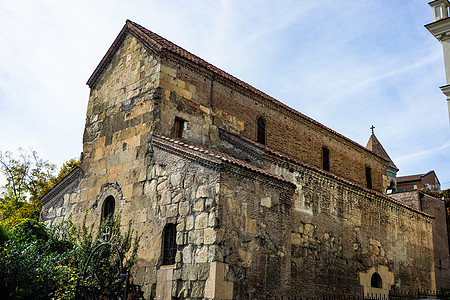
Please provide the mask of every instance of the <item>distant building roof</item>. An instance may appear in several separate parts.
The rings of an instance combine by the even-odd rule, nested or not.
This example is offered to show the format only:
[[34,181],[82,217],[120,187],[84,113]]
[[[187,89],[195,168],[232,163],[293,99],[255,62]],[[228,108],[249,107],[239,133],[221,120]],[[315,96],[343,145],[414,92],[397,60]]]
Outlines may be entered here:
[[379,141],[376,137],[375,134],[372,133],[367,143],[366,148],[385,159],[389,162],[388,166],[398,171],[399,170],[396,166],[383,147]]
[[[421,179],[422,178],[430,174],[430,173],[434,173],[434,170],[432,170],[428,172],[423,174],[409,175],[405,176],[401,176],[397,177],[397,183],[403,183],[420,181]],[[436,178],[438,182],[440,182],[439,181],[436,175],[435,176]]]

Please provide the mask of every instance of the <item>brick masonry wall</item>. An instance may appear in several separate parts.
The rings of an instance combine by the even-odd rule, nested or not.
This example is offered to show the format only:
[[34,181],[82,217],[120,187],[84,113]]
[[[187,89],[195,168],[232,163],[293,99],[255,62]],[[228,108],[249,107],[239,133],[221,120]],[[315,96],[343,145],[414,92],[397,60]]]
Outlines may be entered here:
[[289,216],[289,207],[280,201],[281,189],[265,185],[256,179],[242,178],[223,173],[221,178],[219,207],[220,215],[220,225],[226,233],[222,246],[224,250],[224,261],[229,267],[224,279],[234,283],[234,299],[246,299],[253,297],[260,299],[266,299],[275,296],[288,296],[290,291],[290,238],[288,230]]
[[[170,100],[170,93],[183,97],[183,101],[200,117],[188,126],[204,126],[211,123],[227,130],[256,141],[256,121],[259,115],[266,119],[267,137],[266,135],[267,145],[274,149],[285,153],[317,167],[322,168],[322,146],[326,146],[330,151],[330,164],[331,172],[361,185],[365,186],[365,167],[369,166],[372,170],[373,189],[381,192],[385,192],[387,178],[382,176],[386,174],[387,162],[363,149],[309,121],[304,118],[296,116],[265,100],[242,90],[231,84],[216,80],[211,80],[211,75],[186,64],[182,64],[178,61],[163,60],[161,71],[161,86],[167,94],[165,98]],[[208,143],[213,143],[214,137],[210,130],[204,133]],[[177,102],[173,101],[172,107],[178,109]],[[179,109],[181,115],[186,115],[184,109]],[[167,122],[162,122],[169,124],[172,117],[168,115]],[[168,128],[161,133],[170,132]]]
[[[142,285],[146,298],[164,296],[159,298],[204,298],[206,293],[216,294],[216,282],[233,290],[235,297],[286,295],[298,290],[307,295],[327,287],[354,295],[361,286],[359,274],[374,266],[385,265],[395,274],[396,284],[402,289],[429,288],[431,267],[427,259],[432,255],[431,224],[427,218],[389,203],[382,198],[346,185],[328,177],[298,166],[293,169],[266,164],[269,169],[295,184],[297,188],[291,209],[281,199],[282,187],[257,180],[258,176],[229,174],[153,146],[152,140],[153,132],[171,136],[175,117],[186,120],[182,138],[212,146],[221,145],[217,126],[254,140],[256,116],[263,115],[267,119],[268,145],[320,168],[322,144],[329,147],[332,172],[364,186],[366,165],[371,165],[374,189],[381,192],[386,164],[383,160],[303,119],[296,117],[223,82],[211,81],[211,74],[179,61],[156,58],[132,36],[128,34],[90,95],[83,141],[82,179],[76,192],[65,196],[58,221],[72,212],[74,222],[80,225],[87,208],[87,225],[100,223],[104,200],[109,196],[115,197],[117,213],[122,213],[122,224],[125,228],[130,223],[142,236],[137,268],[133,272],[136,282]],[[162,266],[161,253],[162,230],[169,223],[176,224],[177,253],[174,266]]]
[[314,295],[319,290],[334,290],[350,294],[358,293],[362,290],[360,275],[373,267],[386,266],[394,275],[394,287],[402,292],[419,289],[434,289],[434,273],[433,262],[429,257],[433,257],[432,218],[420,215],[379,196],[355,189],[310,170],[299,167],[283,168],[273,164],[272,171],[295,183],[297,187],[291,211],[291,247],[292,265],[291,270],[292,290],[301,290],[304,295]]
[[443,200],[424,194],[416,190],[415,191],[396,193],[389,195],[391,197],[406,204],[414,207],[434,216],[433,227],[434,260],[436,277],[436,287],[439,289],[443,288],[450,289],[450,266],[449,247],[447,227],[447,220],[445,204]]
[[433,237],[435,262],[436,278],[436,284],[437,288],[441,288],[450,289],[450,265],[449,248],[447,226],[447,219],[445,205],[445,201],[422,193],[422,207],[423,211],[435,217],[433,224]]

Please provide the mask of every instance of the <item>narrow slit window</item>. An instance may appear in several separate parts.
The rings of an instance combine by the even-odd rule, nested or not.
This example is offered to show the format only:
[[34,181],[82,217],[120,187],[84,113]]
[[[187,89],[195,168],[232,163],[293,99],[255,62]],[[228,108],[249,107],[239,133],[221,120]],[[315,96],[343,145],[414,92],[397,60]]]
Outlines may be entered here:
[[330,171],[330,166],[329,153],[329,149],[326,147],[322,147],[322,164],[323,170],[328,171]]
[[107,218],[112,216],[114,214],[115,206],[115,200],[113,196],[108,196],[105,200],[103,205],[103,209],[102,214],[103,220],[107,219]]
[[264,117],[260,116],[257,120],[257,142],[265,145],[266,143],[266,123]]
[[176,226],[173,224],[169,224],[164,228],[163,235],[163,260],[162,264],[165,265],[171,265],[175,263],[175,259],[177,247],[176,242]]
[[185,124],[185,120],[181,119],[182,118],[175,117],[174,124],[172,130],[172,136],[176,138],[182,138],[183,136],[183,132]]
[[372,274],[371,281],[371,287],[378,288],[382,288],[382,279],[380,275],[376,272]]
[[367,166],[366,166],[365,170],[366,180],[366,187],[370,189],[372,189],[372,179],[371,168]]

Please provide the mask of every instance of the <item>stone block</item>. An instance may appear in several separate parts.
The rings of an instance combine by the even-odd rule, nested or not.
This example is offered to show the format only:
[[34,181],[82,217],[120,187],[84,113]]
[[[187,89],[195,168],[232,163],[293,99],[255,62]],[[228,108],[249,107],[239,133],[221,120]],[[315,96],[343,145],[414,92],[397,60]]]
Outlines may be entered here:
[[190,203],[188,201],[184,201],[179,203],[179,213],[181,216],[185,216],[189,214],[190,210]]
[[260,205],[268,208],[272,208],[274,206],[278,204],[278,201],[277,201],[271,197],[265,197],[261,199],[260,204]]
[[192,245],[187,245],[187,246],[183,248],[182,255],[183,262],[184,264],[188,264],[192,263]]
[[190,215],[186,217],[186,222],[185,229],[188,230],[188,231],[193,229],[194,227],[194,216]]
[[173,192],[172,194],[172,201],[173,203],[177,203],[181,201],[183,197],[183,195],[181,192],[175,195],[174,194]]
[[207,211],[211,209],[214,205],[215,204],[215,200],[210,198],[209,198],[205,200],[205,210],[207,210]]
[[203,298],[205,286],[205,282],[203,281],[195,281],[191,283],[191,297],[194,298]]
[[177,232],[180,231],[184,231],[185,227],[185,218],[178,218],[178,222],[176,223],[178,223],[176,227]]
[[160,204],[162,205],[166,204],[170,204],[171,202],[171,194],[170,190],[165,190],[159,193],[160,197],[161,195]]
[[214,228],[206,228],[204,231],[204,243],[208,245],[216,242],[216,232]]
[[209,246],[205,245],[197,249],[195,255],[195,262],[198,263],[206,263],[208,260],[208,247]]
[[175,258],[175,262],[178,263],[182,262],[181,261],[181,252],[179,251],[177,251]]
[[201,263],[199,264],[198,265],[198,280],[207,280],[209,277],[210,264],[208,263]]
[[300,245],[301,243],[301,234],[297,233],[291,233],[291,243],[295,245]]
[[196,216],[195,219],[195,229],[203,229],[207,227],[208,223],[208,213],[204,212],[202,212],[202,213]]
[[203,230],[201,229],[199,230],[193,230],[188,233],[188,240],[190,244],[200,245],[203,244]]
[[155,176],[161,177],[159,176],[165,176],[165,172],[166,173],[164,168],[163,167],[159,165],[155,165]]
[[193,211],[195,212],[199,212],[204,211],[204,204],[205,200],[201,198],[194,202],[193,207]]
[[163,180],[159,181],[158,179],[157,189],[155,189],[159,192],[167,190],[169,187],[169,181],[167,180]]
[[148,195],[156,193],[157,180],[150,180],[150,181],[146,181],[144,185],[144,193]]
[[173,188],[174,187],[178,187],[180,185],[181,181],[181,174],[179,173],[175,173],[170,176],[170,182]]
[[185,236],[184,232],[177,232],[176,237],[176,244],[179,245],[184,245],[185,243]]
[[182,268],[182,280],[197,280],[197,266],[193,264],[184,264]]
[[216,227],[218,224],[218,220],[217,220],[215,212],[210,212],[209,214],[208,227]]
[[166,216],[167,218],[172,217],[176,217],[178,214],[178,204],[170,204],[172,205],[167,205]]
[[260,250],[261,245],[260,245],[259,241],[261,240],[255,238],[253,239],[252,239],[248,245],[248,250],[252,252],[259,252]]
[[198,187],[196,193],[196,198],[205,198],[209,196],[208,193],[208,189],[206,185],[202,185]]
[[189,288],[188,286],[189,282],[187,281],[185,281],[181,283],[181,286],[178,292],[177,297],[180,299],[186,299],[188,298]]

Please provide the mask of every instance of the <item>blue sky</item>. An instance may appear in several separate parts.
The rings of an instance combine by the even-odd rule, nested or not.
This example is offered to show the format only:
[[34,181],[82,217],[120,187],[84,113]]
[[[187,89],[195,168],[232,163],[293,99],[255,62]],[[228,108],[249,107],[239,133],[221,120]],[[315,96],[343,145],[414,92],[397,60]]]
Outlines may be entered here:
[[44,158],[59,165],[71,158],[78,157],[82,149],[82,137],[89,91],[85,83],[117,35],[128,18],[155,32],[222,69],[364,146],[369,138],[371,125],[375,126],[375,133],[400,170],[399,175],[417,174],[435,170],[443,188],[450,188],[450,130],[445,97],[438,88],[446,83],[441,44],[422,26],[432,22],[432,11],[426,1],[413,0],[345,1],[205,1],[100,1],[16,0],[0,2],[0,151],[16,151],[18,147],[34,149]]

